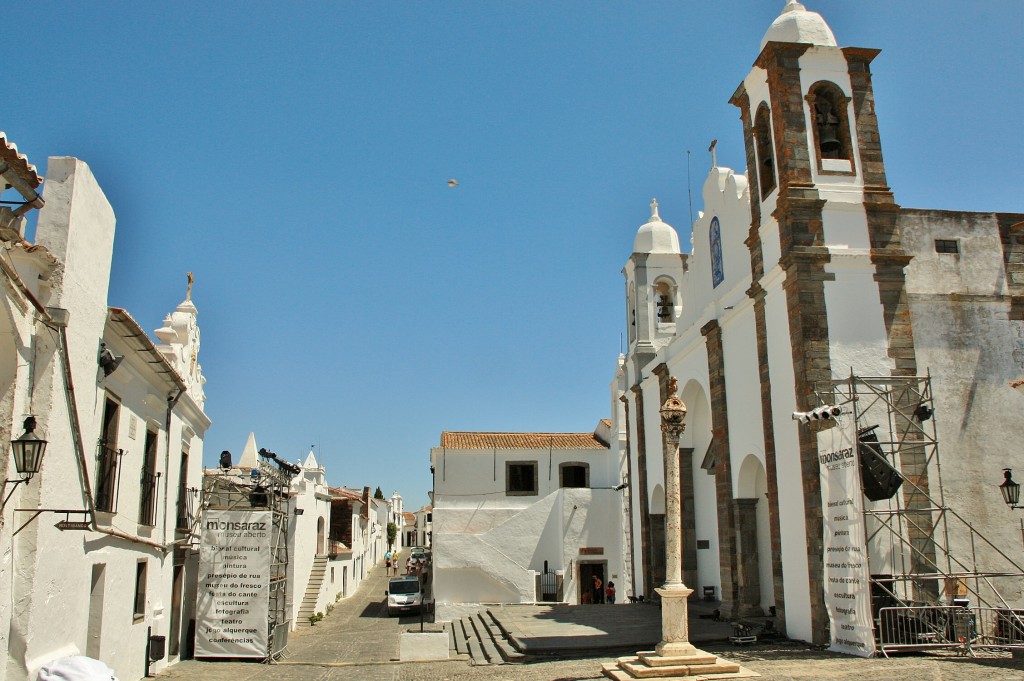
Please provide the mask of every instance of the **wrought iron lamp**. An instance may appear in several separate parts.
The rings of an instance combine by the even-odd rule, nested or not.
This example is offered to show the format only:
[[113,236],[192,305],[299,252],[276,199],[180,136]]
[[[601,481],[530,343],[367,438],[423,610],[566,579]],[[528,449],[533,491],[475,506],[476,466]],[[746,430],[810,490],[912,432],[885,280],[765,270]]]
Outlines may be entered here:
[[23,425],[25,432],[18,438],[10,442],[16,470],[23,478],[4,480],[4,486],[12,482],[13,487],[4,499],[0,508],[1,510],[10,498],[18,484],[29,482],[33,476],[39,471],[44,453],[48,442],[38,437],[34,429],[38,426],[34,416],[28,416],[25,420]]
[[1012,509],[1024,508],[1024,506],[1019,506],[1020,496],[1020,484],[1013,481],[1012,476],[1012,469],[1007,468],[1003,469],[1004,475],[1004,481],[999,487],[1002,496],[1005,503]]

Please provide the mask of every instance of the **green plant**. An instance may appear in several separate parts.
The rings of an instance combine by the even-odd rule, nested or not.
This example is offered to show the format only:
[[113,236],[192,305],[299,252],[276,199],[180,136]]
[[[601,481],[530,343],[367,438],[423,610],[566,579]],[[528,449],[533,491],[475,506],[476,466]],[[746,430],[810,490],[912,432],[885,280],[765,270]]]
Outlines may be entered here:
[[315,625],[317,622],[321,621],[324,617],[324,612],[318,612],[315,614],[308,617],[311,626]]
[[394,545],[398,533],[398,529],[397,525],[393,522],[389,522],[387,525],[387,537],[389,551]]

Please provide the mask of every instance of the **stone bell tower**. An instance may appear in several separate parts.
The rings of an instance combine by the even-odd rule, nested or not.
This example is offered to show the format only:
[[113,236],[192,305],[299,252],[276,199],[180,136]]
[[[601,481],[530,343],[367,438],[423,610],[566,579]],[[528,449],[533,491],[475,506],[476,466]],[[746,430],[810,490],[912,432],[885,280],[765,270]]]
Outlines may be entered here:
[[[824,19],[795,0],[789,0],[762,40],[756,62],[730,100],[741,112],[750,190],[751,225],[746,241],[749,250],[759,359],[767,367],[769,357],[789,356],[785,364],[774,361],[770,371],[761,374],[766,461],[779,462],[768,472],[772,542],[782,550],[774,553],[773,575],[777,600],[810,614],[810,629],[789,634],[824,642],[827,630],[822,581],[822,515],[815,432],[794,426],[788,412],[812,409],[815,384],[843,375],[916,375],[917,369],[903,269],[910,260],[901,245],[897,225],[899,209],[886,182],[869,65],[880,50],[839,46]],[[782,575],[781,552],[806,551],[809,591],[801,578]],[[772,399],[772,386],[793,384],[791,405]],[[801,488],[802,508],[785,498]],[[799,450],[799,468],[786,462],[792,451]],[[773,347],[769,339],[784,339],[789,347]]]

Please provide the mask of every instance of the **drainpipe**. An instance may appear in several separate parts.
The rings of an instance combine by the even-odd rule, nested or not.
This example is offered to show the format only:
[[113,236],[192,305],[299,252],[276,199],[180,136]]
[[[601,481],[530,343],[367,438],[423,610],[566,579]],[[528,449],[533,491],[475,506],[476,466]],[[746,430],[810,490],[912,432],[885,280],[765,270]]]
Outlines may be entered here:
[[74,446],[79,467],[91,530],[97,532],[117,537],[156,548],[166,553],[169,549],[165,544],[144,539],[113,528],[99,527],[97,524],[91,484],[78,415],[70,364],[66,333],[66,324],[56,326],[60,339],[59,350],[65,382],[65,392]]
[[163,520],[163,530],[162,537],[165,544],[168,540],[167,522],[169,507],[169,484],[171,427],[173,410],[180,399],[185,392],[185,388],[179,388],[176,394],[168,398],[168,402],[165,427],[166,433],[165,470],[164,474],[165,482],[165,496]]

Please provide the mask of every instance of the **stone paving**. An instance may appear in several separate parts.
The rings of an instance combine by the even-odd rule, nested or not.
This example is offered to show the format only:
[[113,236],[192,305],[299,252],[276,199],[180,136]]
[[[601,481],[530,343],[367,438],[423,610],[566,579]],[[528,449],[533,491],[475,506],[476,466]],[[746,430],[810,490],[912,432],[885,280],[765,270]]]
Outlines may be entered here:
[[[292,633],[286,654],[279,663],[268,665],[250,662],[219,662],[188,660],[173,666],[156,677],[162,681],[458,681],[474,679],[493,681],[565,681],[602,678],[601,665],[614,659],[610,655],[496,666],[474,666],[466,659],[424,662],[399,660],[402,632],[419,631],[419,615],[388,618],[383,604],[387,578],[382,567],[373,568],[355,595],[339,603],[329,615],[314,627],[303,627]],[[705,644],[700,647],[760,673],[764,681],[802,680],[861,681],[1024,681],[1024,660],[1011,658],[1008,654],[982,653],[977,659],[935,654],[904,655],[893,659],[856,659],[789,642],[745,647]],[[438,629],[427,624],[425,630]]]

